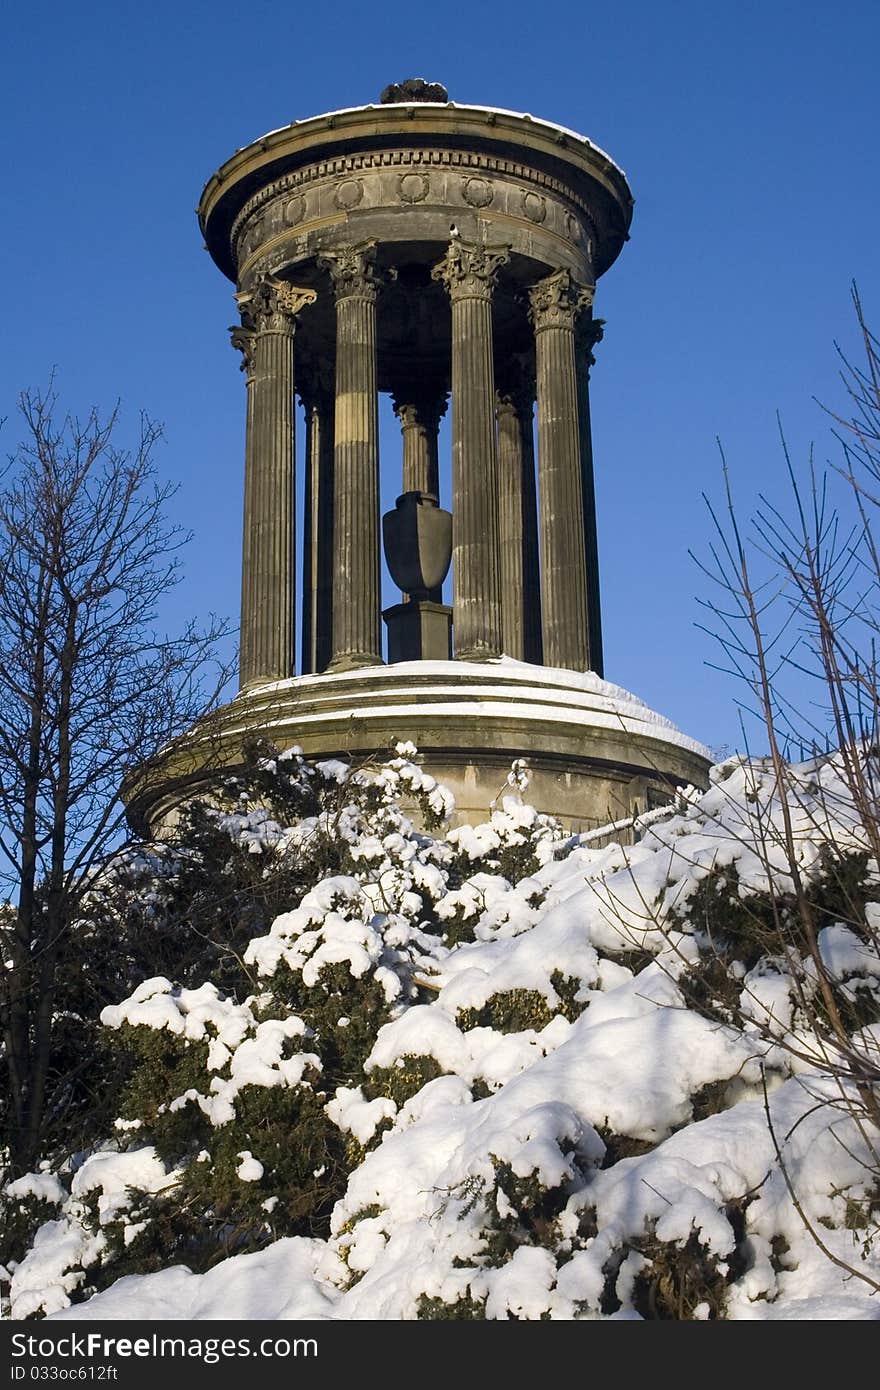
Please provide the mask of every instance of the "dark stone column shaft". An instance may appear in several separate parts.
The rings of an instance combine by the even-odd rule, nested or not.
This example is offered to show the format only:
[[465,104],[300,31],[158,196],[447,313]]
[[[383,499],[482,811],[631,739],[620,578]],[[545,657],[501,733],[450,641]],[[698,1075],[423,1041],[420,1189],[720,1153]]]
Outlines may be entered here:
[[503,645],[506,654],[518,660],[540,662],[541,650],[537,515],[532,427],[532,399],[525,391],[497,395],[499,500],[499,531]]
[[589,641],[577,377],[575,366],[574,324],[577,313],[591,300],[591,293],[575,285],[567,271],[560,271],[534,286],[530,293],[532,317],[535,329],[538,415],[538,457],[540,509],[541,581],[544,662],[549,666],[580,670],[589,669]]
[[583,494],[590,668],[600,676],[604,677],[604,666],[597,528],[589,392],[590,368],[594,365],[593,348],[602,338],[602,321],[593,319],[585,311],[576,323],[575,336],[582,487]]
[[403,451],[402,492],[417,491],[433,496],[439,501],[438,431],[440,418],[445,410],[445,395],[441,402],[429,404],[423,401],[395,396],[394,409],[401,425]]
[[497,460],[495,429],[491,292],[497,268],[508,260],[509,249],[467,245],[457,240],[451,243],[445,258],[433,271],[434,277],[443,280],[450,294],[452,313],[452,419],[454,640],[457,659],[482,660],[501,654],[503,648],[498,527]]
[[524,631],[524,660],[537,664],[543,663],[543,649],[540,583],[538,510],[536,468],[533,425],[533,396],[527,395],[520,402],[520,421],[522,450],[523,596],[525,618]]
[[379,463],[376,352],[376,283],[373,273],[375,246],[369,245],[324,252],[319,259],[330,271],[335,288],[337,325],[334,451],[334,524],[332,668],[340,669],[381,663]]
[[302,670],[304,674],[322,672],[332,658],[333,499],[333,398],[331,392],[311,391],[304,400],[306,423],[303,541]]
[[294,476],[293,340],[296,315],[316,298],[315,292],[267,279],[251,294],[237,296],[245,325],[232,333],[235,345],[245,351],[249,370],[243,541],[240,677],[241,687],[286,678],[295,671]]

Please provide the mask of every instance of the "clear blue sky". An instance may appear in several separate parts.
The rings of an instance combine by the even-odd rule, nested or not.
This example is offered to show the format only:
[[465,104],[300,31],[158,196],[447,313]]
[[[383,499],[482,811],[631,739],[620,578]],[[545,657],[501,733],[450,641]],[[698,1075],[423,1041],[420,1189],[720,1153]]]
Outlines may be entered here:
[[[308,4],[94,0],[81,6],[32,0],[6,16],[2,76],[4,330],[0,351],[0,415],[12,416],[18,389],[44,381],[56,363],[63,399],[80,409],[121,399],[131,421],[142,407],[167,426],[160,467],[182,484],[175,509],[196,531],[179,597],[182,612],[220,611],[237,617],[245,387],[226,331],[233,318],[232,289],[205,254],[193,211],[206,178],[235,148],[292,119],[375,100],[385,84],[415,74],[446,83],[452,99],[531,112],[582,131],[626,169],[636,200],[631,242],[598,288],[596,310],[608,323],[592,379],[607,673],[713,746],[739,742],[732,682],[704,666],[717,655],[695,625],[701,580],[686,551],[703,549],[710,533],[700,491],[719,492],[716,434],[722,436],[744,510],[760,488],[783,491],[774,413],[780,409],[796,456],[815,438],[820,458],[830,453],[826,425],[812,397],[840,404],[833,339],[855,345],[847,286],[855,276],[875,327],[880,320],[877,64],[880,10],[876,0],[622,2],[418,4]],[[384,453],[384,503],[392,506],[400,464],[392,432]],[[1,437],[10,448],[18,429],[10,418]]]

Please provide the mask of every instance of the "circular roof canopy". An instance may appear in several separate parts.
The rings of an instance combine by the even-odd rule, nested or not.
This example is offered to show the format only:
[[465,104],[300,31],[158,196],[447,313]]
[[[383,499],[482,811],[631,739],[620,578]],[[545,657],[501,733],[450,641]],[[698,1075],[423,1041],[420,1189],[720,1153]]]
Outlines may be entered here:
[[[387,147],[469,149],[511,158],[558,177],[589,204],[598,231],[593,270],[598,278],[614,261],[628,235],[634,203],[625,175],[606,153],[574,131],[524,113],[432,100],[411,93],[419,78],[386,89],[381,104],[349,108],[309,118],[270,132],[237,151],[208,179],[197,211],[206,246],[219,268],[233,281],[237,272],[230,243],[231,225],[247,200],[270,182],[301,167],[339,154]],[[443,88],[422,83],[432,94]]]

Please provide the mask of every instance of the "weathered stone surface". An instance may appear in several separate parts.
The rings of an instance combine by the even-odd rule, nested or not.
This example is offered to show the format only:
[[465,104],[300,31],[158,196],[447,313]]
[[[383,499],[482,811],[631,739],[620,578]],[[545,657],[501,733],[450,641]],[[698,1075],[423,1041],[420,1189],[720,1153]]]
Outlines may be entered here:
[[603,677],[604,668],[597,527],[589,391],[590,368],[594,365],[593,349],[602,338],[603,321],[592,318],[587,310],[576,319],[575,338],[582,488],[584,515],[584,531],[587,578],[587,598],[590,668]]
[[320,261],[330,272],[335,293],[337,321],[334,444],[334,554],[332,668],[338,669],[381,662],[379,547],[379,455],[376,368],[376,304],[375,245],[368,243],[325,252]]
[[289,681],[246,692],[228,705],[208,728],[178,749],[163,778],[129,785],[131,811],[139,826],[162,827],[184,787],[206,782],[205,765],[231,767],[241,759],[242,742],[250,729],[269,728],[280,747],[297,743],[309,757],[339,756],[356,760],[385,754],[398,739],[412,739],[419,746],[424,767],[454,790],[458,822],[480,823],[505,782],[512,757],[525,757],[532,776],[527,798],[541,810],[558,816],[574,831],[589,830],[657,805],[682,784],[706,785],[709,752],[620,688],[603,684],[592,673],[580,674],[507,661],[475,663],[424,661]]
[[400,422],[403,446],[403,493],[418,492],[439,499],[438,429],[440,420],[448,407],[445,390],[442,394],[425,389],[421,391],[411,386],[396,394],[394,401],[394,411]]
[[334,426],[334,397],[332,381],[328,372],[313,370],[299,387],[304,409],[306,423],[303,537],[302,673],[318,673],[327,668],[332,656],[333,518]]
[[393,580],[409,598],[430,600],[441,588],[449,567],[452,548],[452,516],[438,506],[435,497],[424,493],[411,491],[398,496],[394,510],[383,516],[383,537],[387,564]]
[[442,84],[429,82],[421,78],[408,78],[402,82],[388,85],[383,89],[379,101],[384,104],[410,102],[445,102],[449,100],[447,89]]
[[573,282],[568,272],[563,270],[539,282],[530,292],[531,312],[535,330],[537,385],[543,658],[548,665],[578,670],[590,669],[581,445],[575,353],[574,328],[577,315],[592,303],[592,291]]
[[242,688],[256,682],[287,677],[295,671],[294,638],[295,577],[294,572],[294,486],[293,339],[297,315],[317,298],[314,290],[267,278],[251,293],[238,297],[243,327],[233,330],[233,344],[244,353],[248,386],[243,543],[240,681]]
[[[386,88],[382,103],[297,122],[235,152],[204,189],[198,214],[209,252],[238,288],[243,323],[233,331],[248,381],[241,695],[127,790],[134,822],[160,829],[181,790],[206,784],[219,766],[235,766],[247,737],[264,730],[281,746],[297,742],[309,756],[372,757],[403,737],[418,744],[428,770],[452,786],[461,820],[482,820],[503,784],[512,758],[526,757],[533,773],[529,799],[578,831],[633,813],[683,782],[706,782],[706,753],[627,695],[597,680],[602,661],[588,374],[600,326],[589,314],[595,282],[616,258],[628,234],[633,199],[614,162],[581,137],[533,117],[449,103],[444,90],[417,79]],[[389,562],[406,600],[380,613],[380,529],[377,395],[391,393],[401,428],[403,504],[388,515]],[[303,541],[303,677],[294,677],[293,330],[295,325],[297,385],[307,415]],[[438,602],[449,551],[448,514],[439,511],[438,427],[451,390],[453,609]],[[387,620],[390,666],[381,665],[381,615]],[[537,395],[537,478],[532,416]],[[493,660],[502,650],[525,661]]]
[[498,268],[509,260],[509,248],[464,243],[454,239],[432,274],[446,285],[452,307],[452,405],[454,645],[457,659],[470,660],[500,655],[503,648],[501,614],[497,479],[492,328],[492,287]]
[[388,658],[390,663],[430,660],[450,661],[451,657],[451,629],[452,607],[428,600],[414,599],[385,609],[383,615],[388,630]]
[[519,382],[508,390],[496,392],[496,413],[498,429],[499,518],[503,646],[506,654],[518,660],[541,662],[542,652],[538,540],[533,423],[534,392],[529,384]]

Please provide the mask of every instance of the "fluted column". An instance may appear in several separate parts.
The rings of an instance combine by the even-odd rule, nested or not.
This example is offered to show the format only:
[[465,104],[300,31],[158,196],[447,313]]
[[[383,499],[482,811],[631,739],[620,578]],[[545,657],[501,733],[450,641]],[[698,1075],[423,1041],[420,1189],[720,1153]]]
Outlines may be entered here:
[[509,259],[509,248],[467,244],[455,239],[431,275],[445,283],[452,305],[452,425],[454,638],[457,659],[482,660],[499,655],[503,649],[500,585],[500,572],[491,298],[496,270]]
[[242,325],[232,330],[233,344],[243,352],[248,384],[243,542],[240,665],[240,687],[289,677],[295,671],[294,460],[293,340],[297,313],[316,300],[316,292],[267,277],[253,292],[236,296],[242,316]]
[[592,291],[576,284],[564,269],[539,282],[530,291],[531,315],[535,331],[538,419],[538,461],[539,483],[543,652],[546,665],[579,670],[589,669],[590,661],[584,528],[584,514],[574,328],[577,315],[592,302]]
[[323,252],[318,262],[329,269],[336,297],[336,384],[334,434],[334,540],[332,668],[339,670],[381,663],[379,466],[376,349],[376,306],[375,247],[373,243]]
[[505,654],[519,660],[541,663],[541,636],[536,487],[534,450],[532,430],[534,393],[524,383],[496,395],[496,413],[498,428],[499,524],[503,643]]
[[588,627],[590,646],[590,668],[600,676],[604,676],[604,669],[597,531],[589,391],[590,368],[595,364],[593,349],[603,337],[603,321],[592,317],[586,310],[576,321],[575,336],[581,468],[584,514],[584,526],[587,584]]
[[302,667],[303,674],[322,672],[330,662],[332,653],[333,504],[334,400],[332,386],[321,371],[313,370],[301,390],[306,422],[303,535]]
[[394,412],[400,421],[403,449],[402,492],[416,491],[432,496],[439,501],[438,434],[440,418],[446,413],[446,392],[429,394],[404,388],[393,396]]

